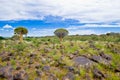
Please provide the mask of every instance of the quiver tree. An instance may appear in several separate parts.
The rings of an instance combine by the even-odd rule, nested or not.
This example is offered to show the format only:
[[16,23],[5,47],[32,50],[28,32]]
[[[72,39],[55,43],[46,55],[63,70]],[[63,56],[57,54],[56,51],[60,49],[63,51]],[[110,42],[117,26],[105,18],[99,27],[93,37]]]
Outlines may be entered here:
[[55,30],[54,34],[60,39],[60,43],[66,35],[68,35],[69,32],[65,29],[60,28],[60,29]]
[[21,42],[23,42],[23,35],[27,35],[28,31],[26,28],[22,27],[18,27],[14,30],[14,34],[19,36],[20,43]]

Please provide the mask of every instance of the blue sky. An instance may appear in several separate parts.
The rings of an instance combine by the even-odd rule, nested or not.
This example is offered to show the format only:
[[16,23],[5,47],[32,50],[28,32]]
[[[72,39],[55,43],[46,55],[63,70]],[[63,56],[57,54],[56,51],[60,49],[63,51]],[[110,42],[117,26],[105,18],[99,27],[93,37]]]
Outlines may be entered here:
[[58,28],[65,28],[68,30],[69,30],[70,35],[81,34],[81,35],[86,34],[102,34],[110,32],[120,32],[120,14],[119,16],[120,10],[120,4],[119,6],[120,0],[18,0],[0,0],[0,36],[11,37],[13,34],[14,36],[14,29],[19,26],[23,26],[27,28],[29,31],[28,36],[45,36],[54,35],[53,32]]

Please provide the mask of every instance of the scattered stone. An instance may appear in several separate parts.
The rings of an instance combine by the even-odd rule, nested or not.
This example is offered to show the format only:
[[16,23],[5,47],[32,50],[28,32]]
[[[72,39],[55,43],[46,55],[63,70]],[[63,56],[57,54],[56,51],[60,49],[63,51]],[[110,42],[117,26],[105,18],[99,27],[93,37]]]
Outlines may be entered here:
[[48,42],[43,43],[46,45],[48,45]]
[[70,66],[68,68],[69,72],[75,72],[75,71],[74,67]]
[[33,64],[34,63],[33,59],[30,58],[29,64]]
[[0,63],[0,68],[2,68],[3,67]]
[[72,66],[64,66],[62,67],[66,69],[70,72],[74,72],[73,73],[75,72],[75,68]]
[[97,78],[102,79],[107,77],[100,71],[96,68],[94,68],[93,72],[94,78]]
[[91,80],[91,79],[88,73],[86,73],[85,76],[85,80]]
[[13,73],[12,75],[13,68],[10,66],[7,66],[0,68],[0,78],[5,78],[11,80],[13,80]]
[[35,78],[35,80],[41,80],[41,78]]
[[80,46],[80,49],[84,49],[84,47],[82,46]]
[[45,59],[47,58],[41,57],[41,61],[44,65],[45,64],[47,60]]
[[80,71],[78,70],[79,71],[75,71],[75,75],[76,74],[80,76]]
[[49,48],[44,48],[44,52],[47,53],[51,51],[51,49]]
[[36,72],[37,76],[41,77],[42,75],[42,71],[38,70]]
[[71,40],[70,42],[70,46],[74,46],[74,44]]
[[49,74],[48,79],[49,80],[58,80],[56,76],[53,74]]
[[62,80],[75,80],[75,76],[74,73],[70,72],[68,72],[63,78]]
[[6,52],[2,52],[1,54],[0,52],[0,57],[2,61],[9,61],[12,55],[12,53]]
[[87,74],[88,73],[91,71],[92,66],[84,66],[84,68]]
[[78,49],[77,51],[76,51],[72,54],[77,55],[79,54],[79,53]]
[[60,46],[60,49],[65,49],[65,47],[62,43]]
[[64,67],[66,65],[63,61],[59,59],[60,60],[56,61],[55,66],[58,67]]
[[23,70],[21,71],[20,71],[14,74],[14,80],[28,80],[28,74]]
[[47,71],[46,72],[50,71],[50,66],[44,66],[43,69],[43,71]]
[[33,53],[29,55],[29,57],[34,58],[37,56],[35,53]]
[[96,49],[95,45],[92,43],[90,43],[89,47],[95,49]]
[[0,55],[0,57],[3,57],[8,55],[8,53],[6,52],[1,52]]
[[120,50],[116,48],[112,48],[112,52],[117,53],[115,54],[120,54]]
[[68,56],[71,60],[72,58],[73,60],[74,56],[73,54],[69,54]]
[[39,64],[34,66],[36,67],[34,68],[39,69],[41,66]]
[[21,68],[22,67],[18,66],[17,65],[16,70],[20,70]]
[[116,67],[118,68],[115,69],[115,72],[120,72],[120,65]]
[[8,56],[4,57],[2,57],[2,61],[10,61],[10,57]]

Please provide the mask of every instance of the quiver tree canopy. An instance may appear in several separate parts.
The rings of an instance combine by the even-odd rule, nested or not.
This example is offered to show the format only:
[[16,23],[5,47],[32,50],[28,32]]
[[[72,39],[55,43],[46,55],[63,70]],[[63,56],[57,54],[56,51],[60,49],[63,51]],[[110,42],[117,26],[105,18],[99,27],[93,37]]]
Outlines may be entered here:
[[15,34],[23,34],[24,35],[28,33],[28,30],[26,28],[22,27],[17,27],[14,31]]
[[61,28],[56,30],[55,30],[54,34],[60,39],[61,42],[63,38],[67,35],[68,35],[69,32],[65,29]]
[[24,41],[23,40],[23,35],[27,35],[28,31],[26,28],[22,27],[17,27],[14,31],[15,34],[19,35],[20,39],[20,42]]

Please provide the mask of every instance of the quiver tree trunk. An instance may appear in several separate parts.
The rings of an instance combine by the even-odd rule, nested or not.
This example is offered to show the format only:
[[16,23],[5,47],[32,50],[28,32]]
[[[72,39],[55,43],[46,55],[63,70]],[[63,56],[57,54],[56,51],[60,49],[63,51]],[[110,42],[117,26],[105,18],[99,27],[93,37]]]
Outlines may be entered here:
[[20,37],[20,42],[23,42],[23,34],[21,32]]
[[64,41],[63,40],[62,36],[61,38],[60,36],[60,42]]

